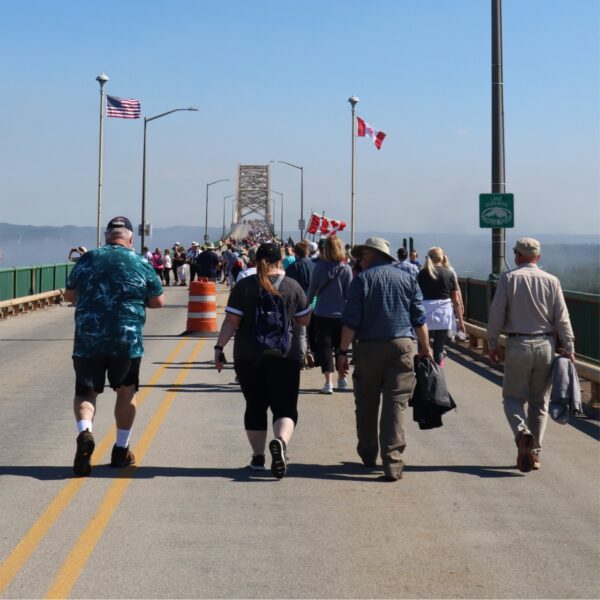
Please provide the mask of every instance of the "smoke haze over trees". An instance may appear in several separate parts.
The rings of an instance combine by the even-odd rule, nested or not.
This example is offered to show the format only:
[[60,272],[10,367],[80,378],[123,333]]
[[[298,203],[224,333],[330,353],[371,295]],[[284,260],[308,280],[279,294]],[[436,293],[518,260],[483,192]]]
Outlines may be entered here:
[[[64,226],[60,227],[15,225],[0,223],[0,268],[65,262],[70,248],[82,245],[90,249],[96,245],[96,229],[92,227]],[[563,289],[591,293],[600,293],[600,239],[594,235],[583,235],[539,234],[531,233],[542,242],[542,257],[540,264],[545,270],[560,277]],[[487,280],[491,264],[490,233],[471,234],[357,231],[355,237],[357,244],[372,236],[383,237],[389,241],[394,252],[402,243],[403,238],[413,237],[415,246],[422,262],[430,246],[442,246],[459,276]],[[203,242],[203,227],[180,226],[167,228],[156,228],[146,244],[151,248],[171,248],[177,241],[187,247],[194,241]],[[509,268],[514,268],[512,248],[517,237],[507,230],[506,257]],[[221,238],[222,228],[209,227],[209,234],[213,241]],[[283,235],[297,241],[298,231],[285,230]],[[349,241],[349,232],[343,232],[341,237],[345,242]],[[135,248],[139,251],[139,238],[136,234],[134,241]]]

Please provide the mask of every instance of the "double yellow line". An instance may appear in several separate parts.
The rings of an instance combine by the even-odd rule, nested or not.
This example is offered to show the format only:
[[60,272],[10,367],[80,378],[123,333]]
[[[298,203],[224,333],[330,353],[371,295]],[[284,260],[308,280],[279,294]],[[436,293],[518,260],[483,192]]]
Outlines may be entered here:
[[[131,481],[132,471],[136,467],[132,467],[121,473],[109,487],[94,517],[80,536],[62,565],[47,594],[47,598],[66,598],[75,584]],[[68,506],[85,483],[85,478],[70,480],[56,496],[49,506],[20,541],[0,567],[0,594],[8,587],[60,516]],[[137,463],[141,463],[172,404],[177,392],[169,391],[165,395],[152,419],[134,449]],[[137,401],[139,407],[150,392],[152,386],[158,382],[167,368],[190,341],[182,339],[149,381],[147,386],[138,395]],[[204,346],[206,340],[198,340],[195,345],[185,367],[179,374],[175,382],[174,387],[182,385],[189,374],[190,367]],[[114,425],[96,448],[95,457],[103,457],[111,446],[114,439]]]

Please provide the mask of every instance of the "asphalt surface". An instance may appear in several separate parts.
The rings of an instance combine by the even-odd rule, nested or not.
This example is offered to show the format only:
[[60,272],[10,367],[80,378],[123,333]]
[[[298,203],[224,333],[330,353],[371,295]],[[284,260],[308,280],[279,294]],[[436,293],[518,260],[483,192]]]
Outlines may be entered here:
[[114,439],[113,418],[114,393],[108,388],[99,398],[94,428],[97,446],[92,476],[74,480],[71,475],[76,433],[71,407],[74,381],[71,361],[73,310],[65,305],[0,322],[0,598],[157,598],[600,598],[600,478],[597,422],[578,418],[570,425],[549,424],[540,471],[523,475],[514,469],[516,453],[502,410],[499,374],[452,350],[444,369],[459,410],[445,415],[443,429],[421,432],[409,417],[405,475],[399,482],[384,482],[379,469],[364,469],[356,455],[352,391],[320,396],[321,376],[316,369],[303,372],[299,405],[300,420],[289,450],[291,465],[283,481],[247,469],[250,453],[243,429],[243,399],[230,368],[219,374],[211,366],[214,340],[180,336],[186,325],[187,290],[168,287],[166,309],[148,312],[138,415],[131,440],[139,465],[119,472],[106,466]]

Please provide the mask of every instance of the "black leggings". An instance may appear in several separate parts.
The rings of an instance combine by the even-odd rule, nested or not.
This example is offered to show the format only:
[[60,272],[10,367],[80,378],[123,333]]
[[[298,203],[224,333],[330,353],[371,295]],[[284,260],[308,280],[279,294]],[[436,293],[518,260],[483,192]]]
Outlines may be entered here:
[[234,360],[234,368],[247,404],[244,416],[245,430],[262,431],[267,431],[267,410],[271,409],[273,422],[285,417],[292,419],[295,425],[298,420],[297,406],[300,380],[300,361],[274,356],[263,356],[257,364],[256,359],[248,360]]
[[444,345],[449,333],[449,330],[431,330],[429,336],[433,338],[432,349],[433,353],[435,362],[439,365],[442,361],[444,357]]
[[311,320],[309,329],[310,343],[311,349],[315,357],[315,365],[320,366],[323,373],[335,371],[334,356],[339,348],[341,333],[341,319],[324,317],[313,314]]

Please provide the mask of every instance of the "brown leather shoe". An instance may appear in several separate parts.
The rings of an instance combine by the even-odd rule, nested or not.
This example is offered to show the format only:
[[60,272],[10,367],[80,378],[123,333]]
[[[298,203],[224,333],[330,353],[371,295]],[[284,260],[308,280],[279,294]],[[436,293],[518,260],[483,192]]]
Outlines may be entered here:
[[110,466],[116,468],[123,468],[135,464],[135,457],[128,447],[125,448],[116,446],[116,443],[112,449]]
[[517,463],[517,467],[522,473],[530,472],[534,467],[534,449],[536,445],[535,438],[529,431],[523,431],[518,434],[516,441],[518,449]]
[[91,470],[91,457],[95,448],[95,442],[92,433],[86,429],[77,436],[77,448],[73,466],[74,473],[78,476],[86,476],[90,474]]

